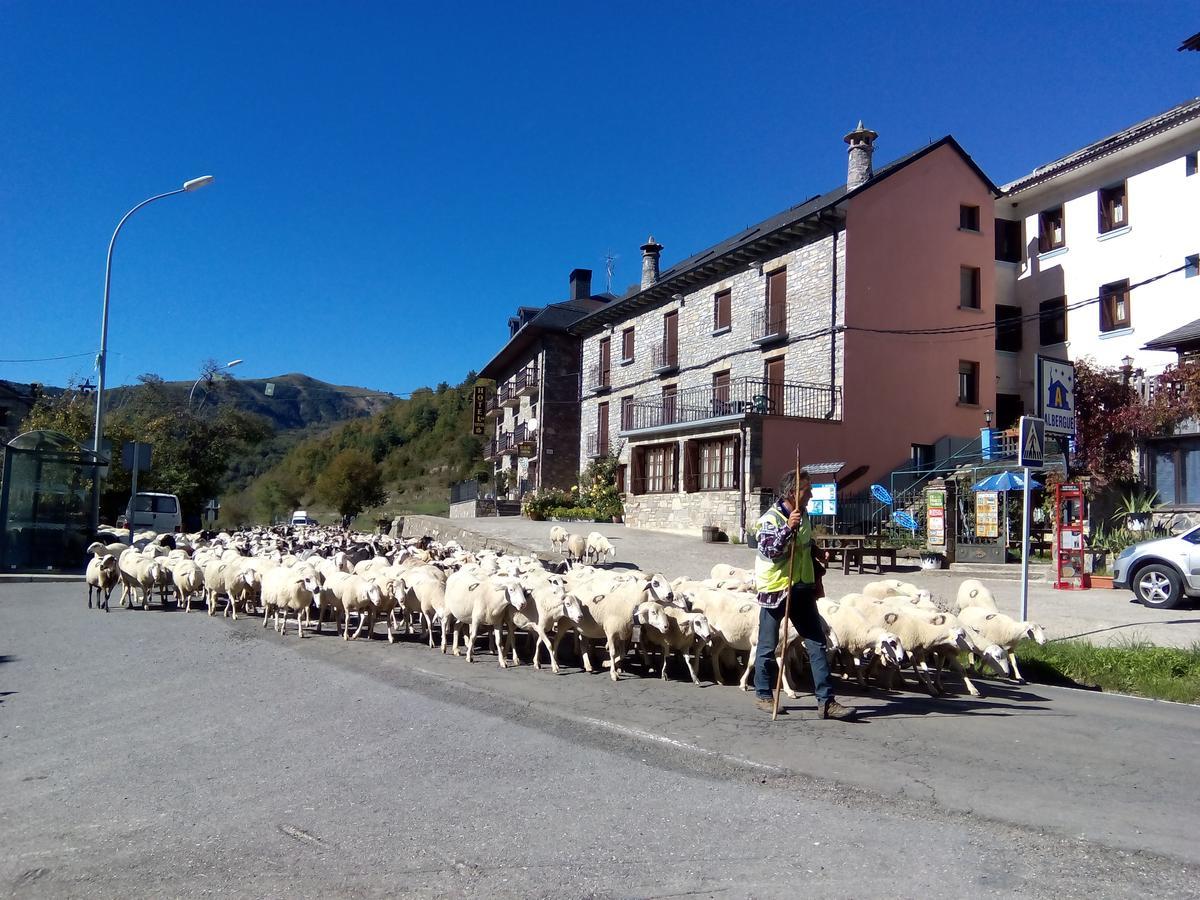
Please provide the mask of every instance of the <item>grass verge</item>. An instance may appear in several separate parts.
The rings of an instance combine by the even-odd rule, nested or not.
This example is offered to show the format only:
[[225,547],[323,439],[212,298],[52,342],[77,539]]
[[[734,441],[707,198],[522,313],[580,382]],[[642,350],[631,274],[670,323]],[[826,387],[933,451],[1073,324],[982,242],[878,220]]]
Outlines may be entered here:
[[1200,643],[1188,649],[1161,647],[1137,641],[1098,647],[1082,641],[1055,641],[1040,646],[1029,640],[1018,645],[1017,654],[1022,673],[1029,681],[1053,684],[1068,684],[1088,688],[1193,704],[1200,703]]

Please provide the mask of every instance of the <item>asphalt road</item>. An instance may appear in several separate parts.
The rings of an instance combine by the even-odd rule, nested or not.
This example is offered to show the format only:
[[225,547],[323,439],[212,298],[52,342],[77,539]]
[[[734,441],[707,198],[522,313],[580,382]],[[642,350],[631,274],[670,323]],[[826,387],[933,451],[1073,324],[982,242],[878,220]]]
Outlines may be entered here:
[[0,883],[15,897],[484,895],[492,897],[881,896],[1200,896],[1200,794],[1194,772],[1200,712],[1190,707],[1051,689],[992,686],[984,700],[852,697],[868,714],[859,726],[815,720],[805,700],[773,724],[739,690],[632,676],[615,685],[605,676],[520,669],[501,672],[486,654],[473,666],[409,642],[280,637],[254,620],[211,619],[200,613],[86,610],[82,584],[0,585]]

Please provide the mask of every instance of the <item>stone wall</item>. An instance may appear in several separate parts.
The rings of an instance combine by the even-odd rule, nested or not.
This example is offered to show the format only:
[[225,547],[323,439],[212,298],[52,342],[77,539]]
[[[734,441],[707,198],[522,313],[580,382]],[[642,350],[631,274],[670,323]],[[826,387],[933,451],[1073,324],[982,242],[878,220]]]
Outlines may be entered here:
[[[766,360],[784,357],[785,380],[825,385],[843,383],[843,343],[838,335],[798,341],[799,336],[831,327],[834,292],[835,242],[837,277],[837,323],[845,322],[845,234],[840,231],[764,261],[762,272],[748,270],[714,282],[677,300],[631,316],[625,321],[583,339],[582,366],[581,437],[578,462],[580,470],[588,463],[588,436],[596,432],[598,403],[609,402],[609,447],[619,448],[621,398],[629,396],[650,401],[660,398],[663,386],[675,385],[681,390],[698,386],[711,386],[713,373],[729,369],[731,378],[763,378]],[[752,343],[751,315],[765,308],[767,275],[783,266],[787,268],[787,341],[762,348]],[[651,346],[662,342],[664,314],[678,310],[678,372],[658,376],[652,371]],[[599,363],[599,343],[605,336],[611,340],[611,390],[599,394],[592,390],[591,373]],[[725,289],[731,290],[731,326],[719,332],[714,331],[714,296]],[[625,363],[621,358],[623,330],[631,326],[635,329],[633,362]],[[627,449],[621,453],[627,463]]]

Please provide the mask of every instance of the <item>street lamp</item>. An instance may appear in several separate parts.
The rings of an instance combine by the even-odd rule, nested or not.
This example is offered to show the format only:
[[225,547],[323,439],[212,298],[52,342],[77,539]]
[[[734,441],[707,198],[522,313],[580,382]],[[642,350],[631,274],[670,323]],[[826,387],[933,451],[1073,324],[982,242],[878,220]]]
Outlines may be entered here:
[[[181,188],[151,197],[141,202],[128,211],[119,221],[110,240],[107,254],[102,315],[101,346],[97,357],[98,381],[96,391],[96,409],[94,429],[93,451],[98,454],[102,452],[102,438],[104,411],[104,395],[106,372],[108,321],[112,258],[116,239],[125,222],[138,210],[152,202],[181,193],[194,191],[211,183],[215,179],[210,175],[205,175],[185,182]],[[93,527],[99,527],[99,490],[97,484],[93,513]]]
[[993,411],[989,408],[984,410],[984,417],[986,426],[990,429],[993,419]]
[[1123,384],[1128,386],[1132,372],[1133,359],[1130,355],[1126,355],[1121,359],[1122,365],[1121,370],[1123,378]]
[[202,380],[211,379],[213,375],[217,372],[237,366],[243,362],[242,358],[238,358],[202,374],[193,385],[189,393],[188,402],[188,407],[190,411],[195,389]]

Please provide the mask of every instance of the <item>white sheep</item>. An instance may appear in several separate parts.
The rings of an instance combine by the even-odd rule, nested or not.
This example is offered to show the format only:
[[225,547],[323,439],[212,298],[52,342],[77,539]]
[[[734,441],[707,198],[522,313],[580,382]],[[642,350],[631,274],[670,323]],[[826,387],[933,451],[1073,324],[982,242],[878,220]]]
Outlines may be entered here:
[[676,607],[661,607],[668,627],[663,630],[650,625],[649,604],[643,603],[637,613],[639,622],[642,626],[642,637],[644,645],[655,645],[661,649],[663,659],[660,677],[666,680],[668,662],[673,652],[680,652],[694,684],[699,685],[700,681],[692,662],[692,655],[710,641],[713,635],[713,629],[706,616],[699,612],[687,612]]
[[[587,671],[593,671],[587,648],[587,641],[605,639],[609,657],[606,665],[614,682],[618,680],[620,664],[631,641],[636,611],[643,602],[650,600],[656,607],[664,598],[654,578],[625,580],[607,579],[601,576],[584,583],[571,591],[581,604],[583,615],[576,629],[580,637],[584,666]],[[646,623],[663,630],[667,629],[666,617],[652,609],[645,612]],[[564,633],[560,631],[554,644],[556,648]]]
[[113,590],[120,581],[120,575],[117,558],[107,554],[100,556],[94,556],[89,561],[86,569],[85,578],[88,585],[88,608],[92,609],[92,594],[96,593],[97,600],[96,607],[109,612],[109,599]]
[[565,546],[567,541],[568,533],[561,525],[553,525],[550,530],[550,542],[553,548],[561,552],[565,552]]
[[691,602],[692,611],[704,613],[712,629],[711,654],[714,679],[718,684],[725,684],[721,668],[721,655],[728,651],[739,651],[745,653],[747,662],[738,685],[743,690],[747,690],[749,677],[754,665],[754,657],[757,645],[760,607],[754,600],[741,593],[722,589],[708,589],[687,595]]
[[857,680],[862,686],[866,684],[865,665],[877,659],[884,665],[902,666],[906,654],[901,640],[897,635],[880,626],[869,623],[864,615],[852,607],[829,602],[823,598],[818,601],[818,609],[823,620],[835,636],[839,652],[849,659]]
[[968,607],[960,611],[960,617],[965,624],[977,631],[987,642],[998,645],[1005,650],[1014,680],[1022,684],[1026,682],[1021,674],[1013,651],[1017,643],[1024,639],[1028,638],[1045,645],[1046,639],[1044,631],[1040,625],[1026,621],[1018,621],[1002,613],[991,612],[981,607]]
[[512,610],[522,604],[524,597],[515,581],[498,577],[492,578],[471,567],[465,567],[447,578],[443,638],[443,652],[447,628],[453,628],[452,653],[458,655],[458,642],[464,625],[471,624],[466,646],[466,658],[469,663],[474,661],[474,646],[480,624],[493,629],[500,668],[507,668],[506,652],[511,651],[512,631],[508,630],[508,645],[502,642],[504,628],[510,625]]
[[615,557],[615,549],[607,538],[601,533],[593,531],[586,537],[586,553],[593,564],[599,564],[603,557]]
[[177,604],[182,606],[185,612],[190,612],[190,604],[192,596],[205,591],[205,585],[203,573],[199,566],[191,559],[185,558],[176,561],[170,567],[170,576]]
[[540,650],[542,646],[546,648],[550,657],[552,671],[556,674],[560,672],[554,648],[549,639],[549,631],[563,628],[570,629],[578,625],[583,617],[583,609],[577,598],[568,594],[562,584],[548,576],[525,572],[518,581],[524,598],[519,608],[514,611],[512,621],[514,628],[525,630],[534,635],[533,668],[540,669]]
[[[295,611],[298,637],[304,638],[303,628],[310,620],[312,606],[321,589],[314,570],[279,567],[265,572],[262,582],[262,602],[264,609],[264,628],[269,612],[275,610],[276,629],[281,635],[285,634],[287,618],[290,611]],[[282,622],[278,619],[280,611],[284,612]]]
[[998,611],[993,593],[980,581],[976,579],[967,579],[959,586],[956,598],[956,606],[959,611],[970,607],[981,608],[993,612]]
[[567,535],[566,543],[567,553],[567,560],[570,562],[585,562],[587,555],[587,541],[584,536],[571,533]]

